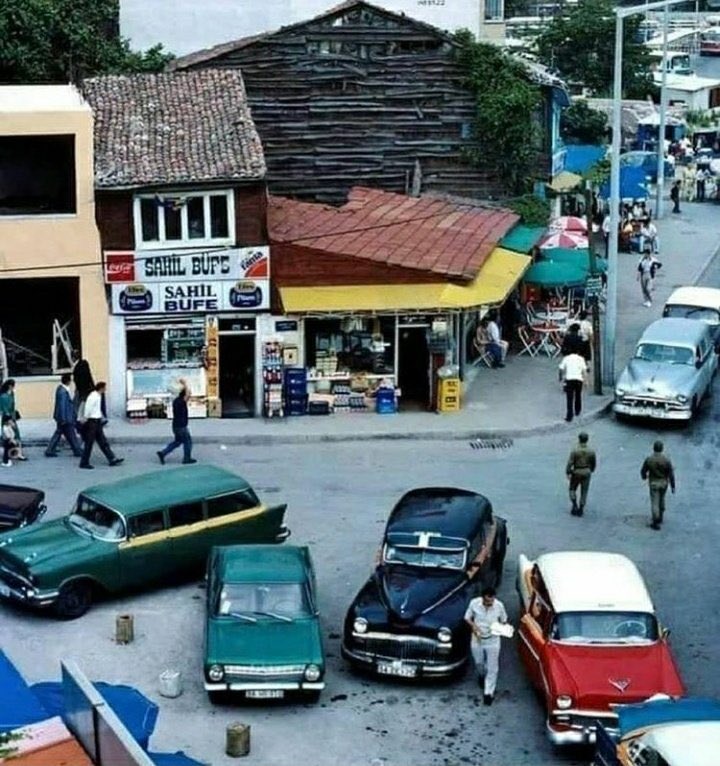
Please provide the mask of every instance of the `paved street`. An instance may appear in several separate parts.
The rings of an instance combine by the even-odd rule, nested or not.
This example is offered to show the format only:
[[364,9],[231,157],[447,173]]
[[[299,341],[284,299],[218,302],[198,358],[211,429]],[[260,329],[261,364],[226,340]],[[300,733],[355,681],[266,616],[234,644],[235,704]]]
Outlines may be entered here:
[[[522,672],[512,642],[504,642],[498,698],[492,709],[484,708],[471,673],[455,684],[416,687],[364,679],[351,674],[339,656],[339,634],[346,607],[370,571],[386,516],[395,500],[410,487],[425,484],[457,484],[485,492],[509,524],[511,545],[500,595],[515,621],[514,567],[518,552],[537,553],[559,549],[600,549],[625,553],[636,561],[647,580],[662,620],[673,629],[672,643],[690,693],[717,696],[720,649],[715,639],[720,623],[714,599],[702,596],[720,576],[717,463],[720,401],[707,403],[699,422],[686,429],[620,425],[608,418],[590,428],[600,461],[586,517],[579,521],[568,514],[562,468],[575,431],[521,439],[505,450],[472,450],[466,441],[392,442],[260,446],[251,448],[200,445],[197,457],[244,473],[267,501],[288,501],[292,542],[311,544],[316,559],[329,664],[328,686],[318,707],[285,705],[213,709],[201,686],[203,591],[193,584],[100,604],[79,621],[63,623],[2,608],[0,644],[31,682],[57,678],[60,657],[77,659],[91,678],[133,684],[161,704],[161,716],[154,743],[158,749],[180,749],[219,766],[233,762],[223,756],[225,724],[235,720],[252,723],[252,763],[281,766],[298,763],[403,766],[442,766],[459,763],[524,766],[586,763],[582,753],[554,753],[544,736],[542,711]],[[68,457],[48,462],[34,449],[30,460],[2,478],[47,488],[50,519],[67,511],[75,493],[90,479],[98,482],[155,468],[152,444],[123,449],[127,463],[117,470],[100,467],[91,475],[77,471]],[[647,493],[639,480],[639,465],[657,434],[662,432],[678,472],[678,495],[671,497],[666,525],[660,534],[648,529]],[[186,692],[174,701],[157,696],[158,674],[168,666],[183,671]],[[134,613],[137,639],[129,646],[116,646],[112,640],[116,614]]]

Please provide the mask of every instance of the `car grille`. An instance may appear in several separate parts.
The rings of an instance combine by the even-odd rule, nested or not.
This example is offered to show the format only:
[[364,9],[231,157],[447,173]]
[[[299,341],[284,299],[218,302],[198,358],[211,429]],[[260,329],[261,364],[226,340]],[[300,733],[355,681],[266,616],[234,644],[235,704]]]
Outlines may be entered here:
[[261,677],[283,675],[302,675],[305,670],[305,665],[224,665],[224,671],[227,676],[257,677]]
[[10,571],[4,566],[0,566],[0,579],[13,589],[20,590],[29,586],[29,581],[14,572]]
[[586,715],[572,713],[566,715],[557,713],[554,717],[555,722],[559,724],[568,725],[576,729],[596,730],[598,726],[598,722],[601,720],[606,730],[612,730],[618,727],[618,717],[611,715],[604,715],[600,716]]
[[437,643],[431,639],[413,636],[397,637],[369,637],[358,642],[361,649],[373,655],[389,659],[412,660],[431,662],[437,660]]
[[620,399],[621,403],[631,406],[645,407],[666,411],[674,411],[687,409],[687,404],[684,405],[676,401],[672,400],[659,399],[635,396],[623,395]]

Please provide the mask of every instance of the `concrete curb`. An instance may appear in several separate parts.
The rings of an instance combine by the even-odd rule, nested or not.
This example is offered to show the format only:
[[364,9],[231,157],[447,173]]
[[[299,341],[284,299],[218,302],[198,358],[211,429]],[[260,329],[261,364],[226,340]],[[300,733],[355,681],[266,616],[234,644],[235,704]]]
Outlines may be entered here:
[[715,259],[720,253],[720,243],[703,263],[690,282],[691,285],[697,285],[710,267]]

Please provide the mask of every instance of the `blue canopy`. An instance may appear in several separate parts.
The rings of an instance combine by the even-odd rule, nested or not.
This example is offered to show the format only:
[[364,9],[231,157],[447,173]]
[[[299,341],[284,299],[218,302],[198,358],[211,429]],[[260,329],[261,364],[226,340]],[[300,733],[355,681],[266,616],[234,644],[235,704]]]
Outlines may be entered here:
[[51,717],[33,693],[11,661],[4,653],[0,650],[0,732],[7,732],[17,728],[40,722]]
[[[643,200],[648,198],[648,192],[645,186],[646,176],[645,170],[642,167],[620,166],[620,199],[639,199]],[[610,197],[610,181],[608,180],[602,186],[600,190],[600,196],[606,199]]]
[[637,704],[619,706],[616,708],[619,718],[619,725],[621,737],[632,731],[654,725],[675,722],[720,721],[720,701],[707,698],[697,698],[665,699],[655,700]]
[[605,156],[607,147],[594,145],[576,145],[570,144],[565,146],[566,156],[564,170],[572,173],[583,174],[587,173],[593,166]]

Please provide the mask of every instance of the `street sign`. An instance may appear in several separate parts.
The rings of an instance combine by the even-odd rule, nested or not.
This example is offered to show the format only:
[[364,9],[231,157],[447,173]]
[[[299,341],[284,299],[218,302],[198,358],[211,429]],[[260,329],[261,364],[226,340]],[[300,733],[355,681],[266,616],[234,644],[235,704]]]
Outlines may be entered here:
[[602,277],[599,275],[592,275],[587,278],[585,286],[587,297],[598,297],[602,292]]

